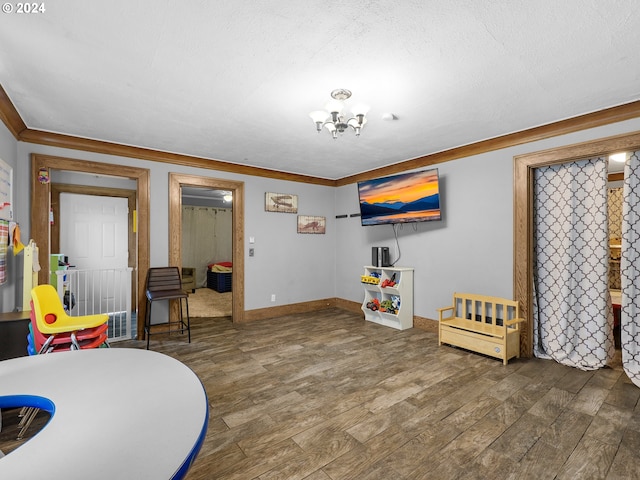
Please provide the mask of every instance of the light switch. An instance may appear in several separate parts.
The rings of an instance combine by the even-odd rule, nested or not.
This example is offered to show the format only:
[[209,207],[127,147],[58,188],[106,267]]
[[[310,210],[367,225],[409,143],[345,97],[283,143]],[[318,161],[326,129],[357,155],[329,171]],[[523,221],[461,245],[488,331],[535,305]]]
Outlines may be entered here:
[[254,256],[254,248],[250,248],[249,251],[249,256],[252,257]]
[[249,238],[249,242],[250,244],[254,244],[255,242],[255,237],[251,236]]

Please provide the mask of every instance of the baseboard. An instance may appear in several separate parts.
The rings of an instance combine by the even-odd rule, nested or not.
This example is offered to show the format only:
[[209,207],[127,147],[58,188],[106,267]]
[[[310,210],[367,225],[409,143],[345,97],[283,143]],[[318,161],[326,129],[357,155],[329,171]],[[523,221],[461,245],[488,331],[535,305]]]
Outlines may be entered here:
[[422,330],[434,333],[438,333],[438,327],[439,325],[437,320],[435,320],[423,317],[415,316],[414,314],[414,327]]
[[[244,311],[244,322],[250,322],[279,317],[288,315],[305,313],[332,308],[336,308],[354,313],[361,313],[361,303],[340,298],[335,297],[312,301],[251,310]],[[414,327],[426,331],[436,333],[438,332],[438,321],[424,317],[414,316]]]
[[311,301],[265,308],[250,310],[245,310],[244,315],[244,321],[249,322],[266,319],[295,314],[305,313],[320,310],[331,308],[336,308],[336,298],[328,298],[324,299]]
[[348,300],[339,298],[335,298],[335,307],[344,310],[354,313],[362,313],[361,307],[361,303]]

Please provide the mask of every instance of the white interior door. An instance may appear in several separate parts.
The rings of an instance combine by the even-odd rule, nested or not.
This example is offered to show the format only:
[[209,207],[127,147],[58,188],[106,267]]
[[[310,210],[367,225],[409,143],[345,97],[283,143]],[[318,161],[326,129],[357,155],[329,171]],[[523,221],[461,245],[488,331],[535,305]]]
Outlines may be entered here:
[[62,193],[60,197],[60,244],[61,252],[68,256],[70,263],[81,269],[127,268],[128,264],[128,200],[124,198]]
[[[60,198],[60,253],[69,257],[69,263],[79,270],[103,271],[128,268],[128,202],[127,198],[61,193]],[[113,288],[102,285],[99,289],[87,286],[75,299],[81,312],[96,312],[109,313],[112,308],[108,305],[123,294],[121,290],[129,286],[117,285]],[[104,281],[99,278],[93,278],[87,284],[95,285]]]

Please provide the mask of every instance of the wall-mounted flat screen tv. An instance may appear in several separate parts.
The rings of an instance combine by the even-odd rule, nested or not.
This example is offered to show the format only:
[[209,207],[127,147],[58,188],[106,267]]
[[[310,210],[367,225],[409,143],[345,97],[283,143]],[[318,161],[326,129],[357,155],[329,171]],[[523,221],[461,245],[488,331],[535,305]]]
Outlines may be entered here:
[[358,190],[360,206],[361,222],[363,226],[374,225],[418,222],[440,220],[441,216],[438,169],[429,169],[424,171],[412,172],[358,182]]

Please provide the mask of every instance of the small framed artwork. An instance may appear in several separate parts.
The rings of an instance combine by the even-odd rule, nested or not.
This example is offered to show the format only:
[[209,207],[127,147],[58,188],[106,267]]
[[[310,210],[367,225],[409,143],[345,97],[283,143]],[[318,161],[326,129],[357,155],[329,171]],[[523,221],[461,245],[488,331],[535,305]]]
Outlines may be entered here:
[[271,212],[292,213],[297,213],[298,209],[298,195],[267,192],[265,193],[265,211]]
[[317,216],[299,215],[297,218],[297,233],[304,234],[325,234],[326,230],[326,218],[322,216]]

